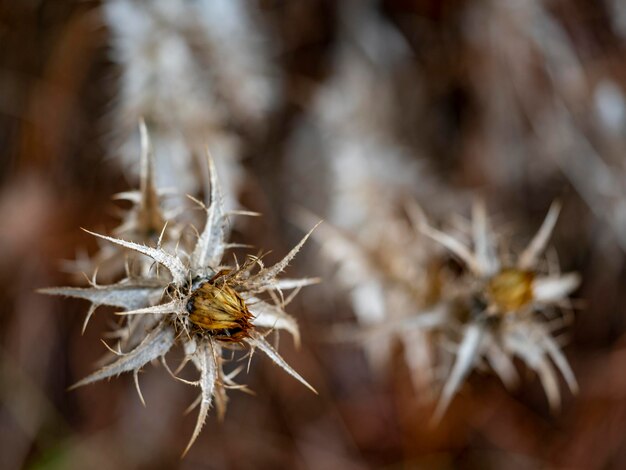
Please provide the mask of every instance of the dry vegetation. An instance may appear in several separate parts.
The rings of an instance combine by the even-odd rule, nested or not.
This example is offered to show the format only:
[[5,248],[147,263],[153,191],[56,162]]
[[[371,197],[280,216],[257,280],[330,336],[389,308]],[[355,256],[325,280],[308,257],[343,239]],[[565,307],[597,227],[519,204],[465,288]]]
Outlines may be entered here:
[[[626,329],[624,305],[626,230],[626,8],[621,1],[549,0],[343,0],[232,0],[183,2],[179,0],[80,2],[47,0],[8,2],[0,6],[0,468],[324,468],[622,468],[626,463]],[[193,433],[197,415],[182,413],[199,391],[173,380],[160,363],[147,364],[138,375],[146,408],[137,396],[132,373],[67,392],[68,387],[94,372],[120,336],[120,311],[158,305],[162,299],[97,309],[82,334],[88,302],[35,294],[42,286],[88,286],[80,271],[104,286],[128,277],[155,279],[182,298],[195,295],[167,257],[162,271],[83,232],[80,228],[156,247],[164,220],[169,220],[164,246],[193,271],[195,232],[203,233],[205,211],[184,194],[209,202],[215,187],[206,176],[204,145],[210,148],[221,184],[225,210],[242,209],[264,215],[231,219],[229,242],[247,246],[229,247],[221,265],[261,254],[265,267],[277,264],[319,219],[325,219],[281,277],[324,279],[290,298],[280,327],[302,340],[299,348],[284,333],[279,344],[254,335],[242,343],[281,353],[271,359],[316,388],[317,396],[257,352],[250,367],[223,357],[229,404],[223,422],[212,408],[200,434],[183,461],[179,457]],[[223,295],[239,309],[247,330],[257,317],[238,278],[207,269],[207,308],[219,313]],[[139,119],[144,119],[154,148],[154,188],[146,183],[146,167],[140,163]],[[174,347],[167,357],[173,366],[184,360],[186,352]],[[233,332],[202,311],[214,330]],[[187,303],[176,313],[187,328]],[[278,292],[265,301],[283,306]],[[190,367],[182,373],[186,380],[197,380]],[[242,393],[235,384],[244,383],[255,395]],[[200,371],[202,358],[193,351],[192,360]]]

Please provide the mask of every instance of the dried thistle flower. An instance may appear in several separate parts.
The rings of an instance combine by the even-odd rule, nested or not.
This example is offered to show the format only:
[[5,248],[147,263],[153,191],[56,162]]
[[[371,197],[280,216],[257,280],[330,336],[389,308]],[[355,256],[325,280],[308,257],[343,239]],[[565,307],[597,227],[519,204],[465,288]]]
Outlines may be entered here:
[[[310,232],[279,262],[267,268],[259,257],[250,256],[244,264],[231,266],[223,264],[224,252],[233,245],[226,244],[228,214],[223,209],[215,168],[209,157],[210,201],[208,207],[196,200],[206,211],[206,224],[195,245],[189,250],[180,247],[176,255],[162,245],[165,228],[154,247],[126,240],[88,232],[119,247],[147,257],[166,270],[154,269],[139,273],[130,273],[126,279],[114,284],[99,286],[95,282],[88,288],[65,287],[42,289],[42,293],[85,299],[91,302],[90,312],[103,305],[121,308],[119,315],[142,319],[129,324],[133,331],[129,334],[121,331],[115,332],[125,339],[120,343],[131,348],[127,353],[116,352],[118,359],[75,384],[74,388],[127,372],[133,372],[138,393],[143,403],[138,381],[138,372],[146,363],[158,358],[176,379],[201,388],[201,394],[195,405],[201,405],[194,432],[184,453],[188,451],[200,432],[214,399],[220,417],[225,413],[227,388],[244,388],[232,381],[238,370],[228,375],[224,370],[224,350],[248,349],[251,356],[257,348],[279,366],[310,389],[316,391],[295,370],[291,368],[265,338],[272,330],[286,330],[299,342],[299,331],[296,321],[283,310],[293,295],[284,300],[282,290],[294,290],[294,296],[301,287],[315,283],[317,279],[276,279],[308,239]],[[190,360],[200,373],[199,381],[191,382],[178,377],[167,365],[164,355],[179,343],[185,350],[185,359],[179,370]],[[272,298],[271,303],[262,299],[265,294]]]
[[[517,257],[498,247],[483,204],[479,202],[474,205],[470,235],[471,243],[430,227],[417,204],[406,207],[414,227],[403,224],[399,218],[387,220],[384,226],[388,230],[382,239],[370,240],[370,245],[356,242],[350,234],[327,225],[315,235],[324,245],[326,253],[341,263],[339,278],[346,287],[353,289],[353,306],[361,326],[359,330],[340,328],[337,336],[361,341],[370,357],[372,348],[377,354],[373,365],[389,366],[390,354],[380,354],[380,347],[395,338],[402,344],[406,363],[411,370],[416,391],[423,397],[437,371],[444,370],[442,392],[434,419],[439,420],[465,379],[474,368],[489,366],[509,389],[517,384],[517,374],[511,358],[518,357],[538,374],[552,408],[559,407],[560,397],[555,365],[573,392],[577,389],[575,377],[552,332],[563,326],[564,317],[552,317],[559,307],[568,307],[567,296],[579,285],[579,276],[573,273],[561,274],[555,266],[546,273],[540,259],[556,223],[560,207],[554,203],[543,224],[526,249]],[[451,274],[445,267],[442,246],[458,258],[465,267],[462,273]],[[359,299],[358,284],[370,286],[369,298],[377,294],[376,302],[369,302],[367,309]],[[367,315],[373,304],[378,305],[376,318]],[[425,236],[435,240],[438,245],[429,247]]]
[[573,373],[557,342],[552,336],[552,331],[562,326],[560,319],[550,321],[550,314],[555,308],[568,306],[566,297],[576,289],[580,281],[576,273],[561,274],[555,266],[552,272],[545,273],[540,266],[540,257],[546,247],[561,210],[558,202],[552,205],[541,227],[528,245],[514,261],[509,261],[514,257],[499,252],[483,202],[476,202],[473,208],[471,233],[472,248],[459,239],[429,226],[420,212],[414,208],[412,213],[421,231],[453,253],[467,267],[467,273],[455,282],[461,287],[447,300],[443,300],[432,313],[439,319],[433,329],[453,343],[455,359],[445,383],[435,415],[437,419],[442,415],[467,375],[484,360],[508,387],[516,384],[516,374],[511,358],[518,357],[538,374],[552,409],[560,405],[560,394],[554,364],[574,393],[577,389],[577,384]]

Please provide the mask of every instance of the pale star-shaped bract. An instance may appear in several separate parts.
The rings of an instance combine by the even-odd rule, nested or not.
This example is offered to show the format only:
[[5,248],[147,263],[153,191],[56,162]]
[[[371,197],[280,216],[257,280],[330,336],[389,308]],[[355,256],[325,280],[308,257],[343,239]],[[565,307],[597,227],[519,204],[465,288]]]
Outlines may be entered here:
[[[266,268],[260,259],[252,257],[244,264],[231,267],[222,265],[224,253],[231,246],[226,242],[228,214],[223,211],[217,177],[212,160],[209,155],[210,198],[207,205],[200,203],[206,212],[206,223],[189,255],[179,248],[179,253],[173,253],[161,245],[162,235],[156,247],[151,247],[131,241],[88,232],[121,248],[147,256],[167,271],[157,275],[153,270],[115,284],[82,288],[67,287],[43,289],[43,293],[86,299],[92,303],[90,313],[102,304],[123,309],[117,314],[142,320],[141,325],[129,324],[136,327],[121,344],[132,348],[126,353],[112,351],[120,355],[118,359],[78,382],[74,388],[127,372],[133,372],[140,396],[137,373],[148,362],[158,358],[176,379],[163,358],[174,345],[183,344],[185,352],[184,363],[191,362],[199,370],[200,378],[194,382],[178,379],[201,388],[200,409],[196,425],[185,454],[197,438],[214,399],[219,415],[223,415],[226,403],[226,388],[240,388],[223,369],[223,350],[247,347],[251,354],[258,349],[289,374],[310,389],[316,391],[294,369],[290,367],[266,339],[266,334],[274,330],[286,330],[299,342],[299,331],[296,321],[284,311],[283,290],[295,290],[319,281],[315,279],[276,279],[311,235],[310,231],[280,262]],[[195,308],[193,302],[204,284],[210,284],[214,295],[241,302],[242,310],[251,314],[250,325],[241,332],[232,333],[229,329],[205,329],[190,319]],[[271,304],[261,299],[265,292],[275,300]],[[216,277],[221,283],[211,284]],[[239,334],[231,339],[230,334]]]

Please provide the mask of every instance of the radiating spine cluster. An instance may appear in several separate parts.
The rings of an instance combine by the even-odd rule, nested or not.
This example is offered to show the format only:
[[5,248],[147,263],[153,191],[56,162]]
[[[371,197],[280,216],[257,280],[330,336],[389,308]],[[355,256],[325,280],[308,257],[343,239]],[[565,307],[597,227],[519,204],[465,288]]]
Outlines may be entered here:
[[[266,335],[275,330],[286,330],[299,342],[299,333],[296,321],[282,309],[286,303],[282,293],[315,283],[318,279],[277,279],[304,244],[310,232],[279,263],[266,267],[259,257],[249,256],[243,265],[224,263],[225,251],[234,245],[227,244],[229,214],[223,210],[216,172],[210,155],[207,160],[210,184],[210,194],[206,205],[198,201],[206,216],[205,226],[193,243],[189,242],[183,227],[174,220],[165,222],[152,246],[147,245],[152,238],[135,237],[135,241],[88,232],[117,248],[119,256],[130,257],[140,269],[126,269],[125,277],[119,282],[100,286],[93,279],[91,287],[81,288],[67,287],[43,289],[42,293],[86,299],[92,303],[84,327],[97,307],[105,305],[121,309],[116,313],[125,317],[128,323],[115,332],[119,339],[118,349],[110,349],[119,357],[108,365],[78,382],[75,387],[84,385],[127,372],[133,372],[139,395],[138,371],[149,362],[158,358],[176,379],[201,388],[201,394],[197,403],[200,407],[197,423],[186,452],[198,436],[212,403],[216,404],[220,416],[225,413],[227,389],[243,387],[233,381],[238,369],[228,373],[224,371],[226,350],[248,350],[248,355],[259,349],[279,366],[310,389],[316,391],[295,370],[291,368],[266,339]],[[142,127],[144,138],[142,192],[131,198],[137,206],[127,214],[122,233],[139,234],[161,217],[151,174],[151,156],[146,130]],[[165,360],[166,353],[178,345],[183,346],[185,358],[178,371],[188,362],[192,363],[201,375],[197,381],[189,381],[181,378],[171,371]]]

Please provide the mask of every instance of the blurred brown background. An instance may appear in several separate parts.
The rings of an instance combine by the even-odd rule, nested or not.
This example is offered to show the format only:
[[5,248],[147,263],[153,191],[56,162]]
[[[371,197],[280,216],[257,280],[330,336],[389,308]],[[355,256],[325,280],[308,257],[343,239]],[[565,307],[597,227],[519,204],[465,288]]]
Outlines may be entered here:
[[[276,92],[274,104],[257,119],[236,117],[220,120],[220,127],[236,139],[244,178],[238,194],[243,206],[264,213],[264,217],[234,236],[281,256],[301,235],[291,216],[294,206],[305,207],[335,223],[333,206],[341,203],[332,166],[366,152],[384,169],[379,175],[393,191],[412,193],[428,211],[442,217],[468,209],[466,194],[480,192],[501,221],[514,223],[524,237],[533,234],[554,197],[563,200],[564,210],[553,240],[564,269],[580,271],[584,283],[575,296],[585,301],[569,331],[565,350],[582,388],[575,398],[566,392],[562,412],[551,415],[539,384],[530,374],[516,393],[507,393],[496,377],[474,373],[438,428],[427,426],[432,408],[417,400],[402,359],[380,376],[372,374],[358,346],[330,344],[322,339],[332,323],[353,318],[346,294],[336,287],[312,242],[290,269],[292,274],[330,276],[329,282],[303,291],[289,310],[301,323],[304,346],[296,352],[288,339],[280,344],[285,358],[321,392],[317,397],[258,356],[245,379],[257,396],[233,392],[224,423],[212,416],[185,461],[178,459],[194,425],[195,416],[181,414],[196,392],[174,381],[158,367],[147,367],[141,381],[148,408],[142,408],[129,376],[66,393],[67,387],[90,371],[105,349],[99,340],[108,329],[111,312],[99,311],[84,335],[80,334],[86,303],[36,295],[37,287],[75,283],[75,277],[63,273],[63,262],[97,246],[79,227],[103,231],[117,224],[111,194],[137,185],[136,177],[118,157],[113,145],[123,72],[110,53],[112,28],[104,20],[98,1],[20,0],[0,3],[0,468],[130,468],[623,468],[626,464],[626,365],[624,299],[626,232],[626,97],[626,6],[619,0],[490,0],[399,0],[371,1],[291,0],[238,1],[244,11],[253,11]],[[240,93],[238,82],[219,96]],[[346,169],[346,181],[358,177]]]

